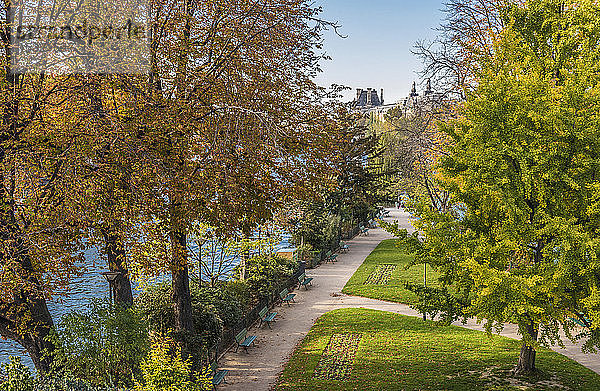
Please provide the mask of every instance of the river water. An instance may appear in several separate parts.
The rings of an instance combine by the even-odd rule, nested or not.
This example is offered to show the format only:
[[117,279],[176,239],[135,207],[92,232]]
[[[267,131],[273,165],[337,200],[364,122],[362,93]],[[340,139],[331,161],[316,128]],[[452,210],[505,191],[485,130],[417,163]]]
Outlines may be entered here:
[[[107,266],[98,253],[97,249],[92,248],[85,251],[85,272],[80,276],[73,279],[66,294],[59,299],[48,302],[48,306],[54,320],[57,321],[64,315],[75,311],[82,312],[86,311],[90,303],[93,299],[104,298],[108,298],[109,293],[108,284],[100,272],[107,270]],[[23,348],[18,344],[10,340],[2,340],[0,337],[0,365],[8,362],[10,356],[20,356],[24,364],[33,369],[33,363]],[[289,235],[283,233],[281,242],[275,246],[274,251],[290,247],[289,239]],[[228,264],[228,269],[231,269],[239,262],[234,256]],[[137,293],[134,288],[134,295]]]

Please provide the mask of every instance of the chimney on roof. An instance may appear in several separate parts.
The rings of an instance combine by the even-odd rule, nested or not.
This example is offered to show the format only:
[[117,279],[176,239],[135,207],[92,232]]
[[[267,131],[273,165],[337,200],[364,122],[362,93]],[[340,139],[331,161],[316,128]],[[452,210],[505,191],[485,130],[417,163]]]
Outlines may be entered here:
[[371,105],[372,101],[372,88],[368,88],[367,91],[367,100],[366,104],[369,105]]
[[380,99],[381,105],[384,105],[384,90],[382,87],[381,92]]
[[363,90],[361,88],[357,88],[357,93],[356,102],[358,103],[360,100]]

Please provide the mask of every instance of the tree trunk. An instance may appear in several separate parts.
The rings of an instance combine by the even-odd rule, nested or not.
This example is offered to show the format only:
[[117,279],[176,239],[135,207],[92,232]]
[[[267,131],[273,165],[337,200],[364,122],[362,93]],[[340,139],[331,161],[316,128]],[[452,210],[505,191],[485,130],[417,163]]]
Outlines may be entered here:
[[242,243],[243,243],[241,250],[240,257],[240,280],[244,282],[246,278],[246,274],[247,262],[250,257],[250,252],[249,243],[248,243],[251,237],[251,230],[247,224],[242,228],[243,234],[243,239]]
[[[535,362],[536,352],[534,346],[529,342],[524,342],[522,346],[520,354],[518,363],[513,372],[516,375],[522,375],[536,372]],[[526,328],[526,332],[533,341],[537,341],[538,333],[533,322],[529,322]]]
[[186,250],[186,234],[181,232],[172,232],[171,239],[173,249],[172,270],[172,299],[174,307],[175,317],[175,326],[176,330],[194,332],[194,327],[192,313],[191,297],[189,283],[189,271],[187,263]]
[[[5,267],[11,270],[17,275],[10,277],[16,279],[11,301],[0,301],[0,335],[16,341],[26,349],[39,373],[43,374],[48,371],[52,360],[51,356],[42,357],[45,349],[50,353],[55,349],[54,344],[45,340],[54,326],[53,320],[47,306],[42,287],[38,279],[27,248],[23,242],[23,233],[16,219],[14,204],[14,198],[5,185],[5,179],[3,174],[0,170],[0,244],[0,269]],[[0,147],[0,163],[5,156],[4,151]]]
[[122,273],[114,280],[114,296],[115,304],[119,304],[127,306],[133,305],[133,295],[130,280],[127,272],[125,258],[126,260],[126,254],[122,238],[114,230],[111,232],[105,233],[104,236],[109,269],[112,272],[117,272]]
[[33,330],[28,331],[25,335],[21,336],[16,335],[16,341],[25,348],[34,364],[37,371],[41,374],[45,374],[51,369],[52,357],[44,353],[52,353],[55,348],[54,344],[46,339],[54,326],[51,315],[48,310],[45,300],[26,298],[29,302],[27,307],[32,317],[31,326]]
[[[25,285],[13,294],[14,300],[10,302],[0,302],[0,335],[16,341],[26,349],[40,375],[46,373],[51,368],[52,356],[44,355],[44,353],[52,353],[56,347],[50,342],[46,340],[54,326],[53,320],[42,293],[38,291],[41,287],[38,280],[33,273],[33,264],[20,240],[14,238],[14,226],[6,226],[3,218],[0,237],[3,243],[16,243],[16,249],[11,253],[18,258],[17,262],[21,268],[21,278]],[[10,255],[4,253],[0,253],[0,260]]]

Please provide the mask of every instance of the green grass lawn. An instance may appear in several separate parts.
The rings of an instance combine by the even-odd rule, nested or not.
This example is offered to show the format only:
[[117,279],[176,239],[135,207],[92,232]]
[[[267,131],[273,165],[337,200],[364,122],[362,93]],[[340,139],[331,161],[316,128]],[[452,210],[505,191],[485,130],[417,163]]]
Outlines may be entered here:
[[[557,353],[544,349],[538,350],[536,363],[541,374],[527,378],[511,378],[510,371],[517,360],[520,348],[519,341],[453,326],[446,327],[414,318],[386,312],[362,309],[343,309],[327,313],[318,320],[292,356],[279,379],[276,390],[455,390],[459,391],[492,390],[553,390],[600,391],[600,375]],[[362,333],[354,360],[346,380],[318,380],[313,377],[322,355],[333,334]]]
[[[423,284],[424,270],[423,265],[414,265],[407,269],[406,268],[412,260],[412,256],[406,254],[400,249],[395,247],[395,239],[383,240],[377,247],[365,260],[356,272],[350,279],[341,292],[351,295],[359,296],[407,304],[413,304],[416,300],[416,296],[411,292],[404,288],[404,283],[407,282],[418,284]],[[375,269],[382,264],[393,264],[397,265],[388,283],[384,285],[365,284],[368,278]],[[428,277],[427,280],[428,286],[438,286],[437,280],[438,274],[428,265],[427,270]]]

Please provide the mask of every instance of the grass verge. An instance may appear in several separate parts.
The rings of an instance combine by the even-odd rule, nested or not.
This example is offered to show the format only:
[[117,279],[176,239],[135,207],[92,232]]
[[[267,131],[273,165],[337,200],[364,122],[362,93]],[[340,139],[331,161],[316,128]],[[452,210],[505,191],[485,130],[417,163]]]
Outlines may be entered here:
[[[342,309],[330,312],[319,318],[311,330],[290,359],[278,381],[277,390],[455,390],[560,390],[595,391],[600,390],[600,376],[570,359],[547,349],[540,349],[537,354],[537,365],[541,373],[533,377],[512,378],[509,373],[516,362],[520,348],[519,341],[453,326],[443,327],[431,322],[424,322],[419,319],[386,312],[362,309]],[[322,355],[332,336],[349,333],[362,334],[350,373],[346,380],[314,379],[313,375]]]
[[[405,289],[404,284],[408,282],[416,284],[422,284],[424,279],[424,269],[423,265],[414,265],[407,269],[407,267],[413,259],[413,257],[405,253],[400,249],[395,247],[396,239],[389,239],[381,242],[365,260],[343,288],[342,292],[346,294],[371,298],[407,304],[413,304],[417,299],[415,294]],[[376,269],[378,265],[384,265],[387,264],[393,264],[397,266],[392,273],[391,277],[385,285],[365,284],[370,276]],[[437,279],[438,275],[429,265],[427,268],[427,282],[428,286],[439,286]]]

